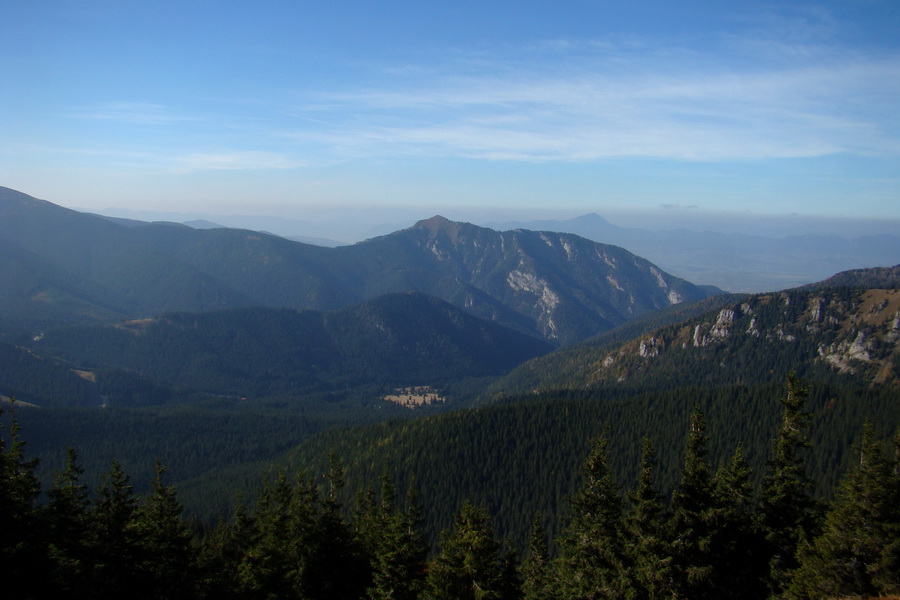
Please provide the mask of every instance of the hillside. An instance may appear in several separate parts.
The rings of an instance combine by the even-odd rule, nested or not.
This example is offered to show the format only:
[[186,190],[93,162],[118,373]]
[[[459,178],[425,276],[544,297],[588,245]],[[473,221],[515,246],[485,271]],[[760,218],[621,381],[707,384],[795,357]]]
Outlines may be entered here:
[[[125,321],[112,325],[71,327],[53,330],[29,343],[30,352],[18,352],[36,371],[43,363],[45,378],[32,377],[31,389],[24,380],[12,387],[9,375],[0,375],[0,391],[31,402],[69,405],[78,404],[77,383],[84,387],[85,372],[98,389],[107,390],[110,379],[120,380],[120,390],[106,401],[125,405],[154,403],[134,400],[122,378],[130,378],[135,398],[148,385],[160,388],[157,403],[168,401],[176,394],[203,393],[256,398],[281,394],[299,396],[360,386],[404,386],[445,384],[452,380],[499,375],[526,360],[550,351],[552,347],[543,341],[472,316],[438,299],[415,293],[385,295],[359,305],[331,312],[252,308],[202,313],[168,313],[160,317]],[[54,379],[74,369],[81,371],[82,377],[66,376],[73,384],[60,386],[60,393],[42,393],[35,384]],[[59,361],[65,361],[68,369],[59,368]],[[67,403],[61,394],[72,394]]]
[[674,277],[622,248],[595,243],[574,235],[522,231],[500,232],[434,217],[405,230],[349,246],[329,248],[308,245],[264,233],[233,229],[197,229],[170,223],[121,222],[72,211],[3,187],[0,191],[0,243],[6,250],[3,267],[13,276],[0,297],[0,311],[5,329],[33,332],[66,323],[153,317],[167,311],[202,311],[251,306],[334,311],[391,292],[417,291],[445,300],[470,313],[561,345],[588,337],[648,312],[678,303],[700,300],[715,292]]
[[130,230],[105,219],[72,211],[6,188],[0,188],[0,262],[4,275],[0,297],[0,313],[3,325],[12,326],[21,323],[32,328],[48,327],[66,323],[116,319],[175,310],[208,310],[250,305],[250,300],[223,283],[187,264],[157,252],[135,240]]
[[[630,339],[610,344],[603,337],[522,365],[492,387],[498,393],[552,389],[588,389],[613,385],[645,389],[701,385],[748,384],[778,380],[791,371],[818,381],[843,380],[871,384],[897,384],[900,380],[900,293],[897,289],[843,287],[825,283],[820,286],[735,298],[703,315],[642,332]],[[893,270],[870,270],[854,275],[873,283],[882,283],[878,278]],[[836,277],[834,282],[848,281],[849,275]]]

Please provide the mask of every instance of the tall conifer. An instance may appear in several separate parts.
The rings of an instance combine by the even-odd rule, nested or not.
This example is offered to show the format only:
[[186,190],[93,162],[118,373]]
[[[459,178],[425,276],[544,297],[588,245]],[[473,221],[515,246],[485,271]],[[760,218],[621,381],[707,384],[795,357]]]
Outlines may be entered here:
[[692,414],[683,463],[680,483],[672,494],[671,515],[669,522],[673,556],[672,565],[676,591],[680,596],[692,599],[715,598],[712,585],[716,558],[713,554],[713,540],[716,535],[715,499],[713,492],[705,416],[697,407]]
[[622,500],[613,479],[607,456],[607,439],[604,435],[595,444],[585,464],[582,484],[572,503],[572,521],[560,541],[560,555],[556,565],[559,597],[575,599],[624,597],[625,584],[622,548]]
[[765,539],[765,554],[768,558],[768,584],[772,595],[779,595],[786,582],[789,571],[797,567],[796,552],[801,541],[813,533],[816,514],[816,506],[811,494],[811,486],[804,467],[805,450],[809,447],[808,430],[811,415],[802,409],[809,390],[792,374],[787,377],[785,396],[779,400],[782,407],[782,420],[777,434],[773,442],[768,472],[764,479],[760,496],[760,526]]
[[92,562],[90,554],[90,546],[87,537],[90,527],[88,489],[81,481],[83,469],[78,462],[76,451],[70,447],[67,451],[67,460],[65,469],[54,477],[54,484],[48,492],[48,502],[44,510],[49,541],[49,556],[51,563],[51,578],[55,594],[67,598],[85,597],[89,589],[89,575]]
[[440,552],[430,564],[423,596],[424,600],[498,600],[502,599],[502,568],[499,544],[494,537],[486,509],[467,500],[463,504],[454,521],[453,529],[442,534],[440,544]]
[[[4,583],[4,593],[13,598],[31,598],[35,587],[44,583],[42,571],[46,568],[45,553],[39,528],[40,522],[35,503],[41,487],[34,473],[38,461],[26,459],[24,455],[24,442],[20,436],[20,429],[17,421],[12,419],[8,436],[3,435],[2,426],[0,422],[0,564],[6,573],[17,575]],[[0,408],[0,419],[5,412]]]
[[765,578],[766,574],[760,551],[761,537],[755,522],[756,517],[752,473],[745,459],[742,447],[738,445],[729,464],[721,467],[714,478],[715,516],[715,533],[711,541],[713,553],[717,558],[713,587],[724,598],[755,600],[766,596]]
[[875,439],[872,427],[868,424],[864,429],[859,451],[859,463],[842,478],[834,501],[826,516],[822,534],[809,546],[803,548],[800,554],[800,567],[794,572],[787,596],[797,599],[811,599],[831,597],[881,596],[900,593],[900,477],[896,474],[897,462],[886,455],[882,444]]
[[523,599],[528,600],[552,600],[556,599],[552,585],[552,573],[547,540],[547,532],[543,525],[542,515],[536,514],[532,521],[531,531],[526,552],[521,566]]
[[674,597],[672,565],[671,544],[665,531],[666,517],[665,509],[655,488],[656,455],[649,437],[642,440],[642,450],[636,487],[628,496],[629,504],[624,523],[624,538],[629,587],[632,598],[654,600]]
[[134,494],[130,479],[118,461],[114,458],[99,491],[99,496],[95,504],[92,519],[94,534],[91,540],[93,546],[94,568],[93,578],[97,598],[113,598],[134,597],[136,585],[139,580],[137,567],[140,555],[139,535],[136,526],[138,499]]
[[163,482],[165,469],[161,462],[156,462],[156,474],[151,484],[151,493],[138,508],[135,526],[140,547],[139,568],[143,583],[142,596],[162,600],[174,600],[178,598],[192,598],[195,593],[192,577],[195,571],[194,551],[191,533],[182,517],[183,507],[178,500],[175,488]]

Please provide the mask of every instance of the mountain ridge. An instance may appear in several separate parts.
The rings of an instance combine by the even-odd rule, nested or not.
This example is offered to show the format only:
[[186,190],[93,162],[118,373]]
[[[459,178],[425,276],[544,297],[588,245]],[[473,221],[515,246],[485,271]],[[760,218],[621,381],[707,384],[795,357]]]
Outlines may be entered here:
[[[17,304],[16,318],[28,322],[28,306],[43,318],[31,322],[32,329],[88,318],[79,312],[81,304],[97,304],[118,317],[146,317],[172,310],[193,312],[254,305],[303,309],[330,310],[358,303],[388,292],[417,291],[442,299],[478,316],[561,345],[588,337],[643,313],[679,302],[699,300],[715,292],[675,277],[622,248],[600,244],[569,234],[524,231],[501,232],[436,216],[399,231],[349,246],[322,248],[251,230],[229,229],[193,229],[185,225],[161,222],[120,224],[106,218],[80,213],[4,188],[0,192],[0,239],[35,254],[58,271],[77,278],[97,291],[84,298],[71,298],[61,293],[40,295],[44,290],[18,290],[16,298],[0,297],[0,311]],[[45,289],[59,288],[51,270],[46,269]],[[55,306],[59,311],[52,318],[42,316]],[[22,263],[21,270],[32,271],[36,266]]]
[[669,272],[699,283],[710,283],[730,291],[756,293],[786,289],[819,281],[841,271],[857,268],[867,268],[900,262],[900,236],[883,234],[865,235],[849,238],[834,234],[791,234],[779,237],[742,232],[727,233],[689,230],[685,228],[653,230],[613,225],[595,212],[571,219],[561,220],[514,221],[487,224],[500,230],[523,228],[571,232],[598,242],[620,245],[650,260]]

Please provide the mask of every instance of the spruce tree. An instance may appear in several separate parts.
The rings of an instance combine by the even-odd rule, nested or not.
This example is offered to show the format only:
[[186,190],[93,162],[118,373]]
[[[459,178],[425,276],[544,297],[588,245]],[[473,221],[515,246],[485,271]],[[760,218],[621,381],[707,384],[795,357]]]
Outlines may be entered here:
[[542,515],[536,514],[532,521],[531,531],[526,552],[521,567],[523,599],[528,600],[552,600],[556,598],[552,584],[552,564],[549,558],[549,553],[546,530],[543,524]]
[[669,534],[672,540],[672,564],[674,579],[674,588],[680,596],[693,599],[716,598],[713,582],[715,565],[717,558],[713,553],[713,540],[716,535],[716,507],[708,454],[709,439],[707,434],[705,417],[700,409],[696,408],[692,413],[680,481],[672,496],[669,524]]
[[626,588],[622,550],[622,500],[613,479],[607,456],[608,439],[604,436],[596,442],[585,464],[582,485],[572,502],[573,519],[560,540],[560,556],[556,562],[557,592],[561,598],[577,599],[622,597]]
[[816,514],[816,505],[811,493],[811,486],[804,467],[804,451],[809,447],[808,430],[811,415],[803,410],[803,405],[808,395],[808,389],[792,374],[787,377],[785,396],[779,400],[782,407],[782,420],[773,444],[767,472],[761,489],[759,510],[760,528],[765,539],[763,551],[768,563],[767,582],[772,595],[779,595],[787,582],[788,573],[797,567],[796,553],[799,544],[813,533]]
[[198,553],[198,593],[200,597],[218,600],[229,600],[241,597],[243,577],[240,570],[244,559],[253,541],[257,536],[255,520],[245,506],[242,500],[238,495],[230,519],[219,522],[213,531],[203,538]]
[[118,461],[114,459],[99,491],[99,496],[95,504],[92,516],[93,534],[90,540],[92,545],[94,598],[115,598],[137,596],[139,580],[137,566],[140,555],[139,535],[136,526],[138,499],[134,494],[130,479]]
[[715,501],[715,532],[711,542],[712,553],[717,557],[713,580],[713,588],[723,598],[737,598],[753,600],[766,596],[765,577],[765,567],[760,557],[761,537],[755,523],[756,518],[752,473],[745,459],[742,448],[738,445],[729,464],[720,468],[714,479],[713,490]]
[[655,452],[649,437],[642,440],[642,450],[636,487],[628,496],[629,506],[624,522],[624,540],[630,598],[652,600],[674,597],[671,546],[671,542],[665,533],[666,515],[665,508],[655,488],[655,473],[657,466]]
[[316,600],[329,600],[335,598],[360,598],[371,584],[371,567],[366,559],[364,549],[342,515],[339,494],[344,485],[344,469],[333,453],[330,457],[329,471],[326,475],[327,494],[318,511],[312,543],[313,550],[308,554],[308,567],[305,579],[305,590],[309,598]]
[[183,507],[179,501],[174,487],[164,484],[163,479],[166,468],[157,460],[155,477],[151,485],[151,493],[138,508],[135,525],[140,551],[138,568],[143,581],[142,596],[155,599],[193,598],[195,594],[193,577],[195,572],[194,551],[191,534],[182,517]]
[[[17,576],[4,584],[4,594],[11,598],[22,598],[37,597],[36,592],[46,583],[44,573],[48,566],[39,516],[35,503],[40,491],[40,485],[34,473],[38,461],[26,459],[24,455],[25,442],[21,439],[19,423],[12,419],[8,437],[3,435],[2,424],[0,422],[0,563],[4,571]],[[0,408],[0,420],[5,412]]]
[[50,577],[55,596],[66,598],[87,597],[91,564],[90,547],[87,536],[90,530],[90,523],[88,489],[81,481],[83,469],[78,462],[77,453],[72,447],[67,452],[67,460],[65,469],[54,477],[54,484],[47,494],[49,500],[43,511],[46,524],[49,543],[48,549],[51,566]]
[[803,548],[800,554],[800,567],[792,573],[793,578],[787,596],[796,599],[812,599],[828,597],[884,596],[900,594],[900,477],[897,472],[898,462],[886,454],[882,444],[875,439],[873,428],[867,424],[863,431],[858,464],[843,477],[832,505],[826,515],[822,534],[810,545]]
[[494,537],[486,509],[466,500],[454,520],[453,529],[442,533],[440,543],[440,551],[430,564],[423,596],[423,600],[500,600],[502,596],[502,568],[499,544]]
[[282,473],[273,481],[267,480],[264,484],[249,522],[241,519],[240,528],[247,538],[243,539],[233,534],[229,537],[238,547],[236,552],[238,556],[236,572],[237,597],[250,599],[276,597],[305,597],[304,578],[306,574],[315,513],[316,491],[299,471],[292,482]]
[[367,592],[367,597],[373,600],[414,600],[422,589],[427,555],[427,546],[421,532],[414,493],[410,492],[407,497],[407,509],[401,512],[396,505],[396,493],[386,473],[382,478],[380,497],[376,503],[370,494],[359,528],[362,539],[367,540],[366,547],[372,567],[372,583]]

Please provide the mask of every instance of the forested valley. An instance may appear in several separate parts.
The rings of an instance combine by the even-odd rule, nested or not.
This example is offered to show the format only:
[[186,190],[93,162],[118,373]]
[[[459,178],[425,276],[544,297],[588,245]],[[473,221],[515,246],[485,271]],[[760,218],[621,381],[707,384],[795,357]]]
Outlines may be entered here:
[[[362,483],[333,451],[324,470],[284,469],[269,473],[262,486],[245,496],[231,497],[229,515],[213,524],[186,517],[177,489],[166,481],[165,466],[158,462],[147,493],[137,494],[127,472],[114,460],[98,487],[86,486],[76,450],[69,451],[66,463],[43,494],[14,409],[6,413],[0,478],[0,551],[8,574],[5,597],[24,598],[496,598],[817,598],[900,593],[900,432],[884,432],[885,423],[897,422],[887,402],[853,433],[855,449],[839,482],[832,486],[810,467],[829,453],[814,393],[792,376],[771,400],[763,460],[756,445],[725,447],[723,423],[716,424],[715,402],[696,402],[677,426],[679,463],[673,478],[660,468],[659,452],[669,453],[671,441],[653,430],[640,434],[639,450],[622,476],[620,444],[611,419],[594,433],[573,476],[576,486],[559,515],[532,512],[526,542],[517,544],[511,528],[500,534],[484,498],[445,499],[455,512],[451,522],[439,532],[430,531],[420,482],[410,478],[401,488],[387,469],[377,480]],[[547,494],[542,482],[532,482],[525,490],[505,489],[508,495]],[[565,409],[580,410],[576,401]]]
[[900,266],[847,272],[813,286],[762,294],[729,294],[682,280],[622,248],[552,231],[496,231],[434,216],[409,228],[342,248],[322,248],[255,231],[101,219],[0,187],[0,426],[0,553],[6,598],[227,598],[241,599],[840,598],[900,594]]

